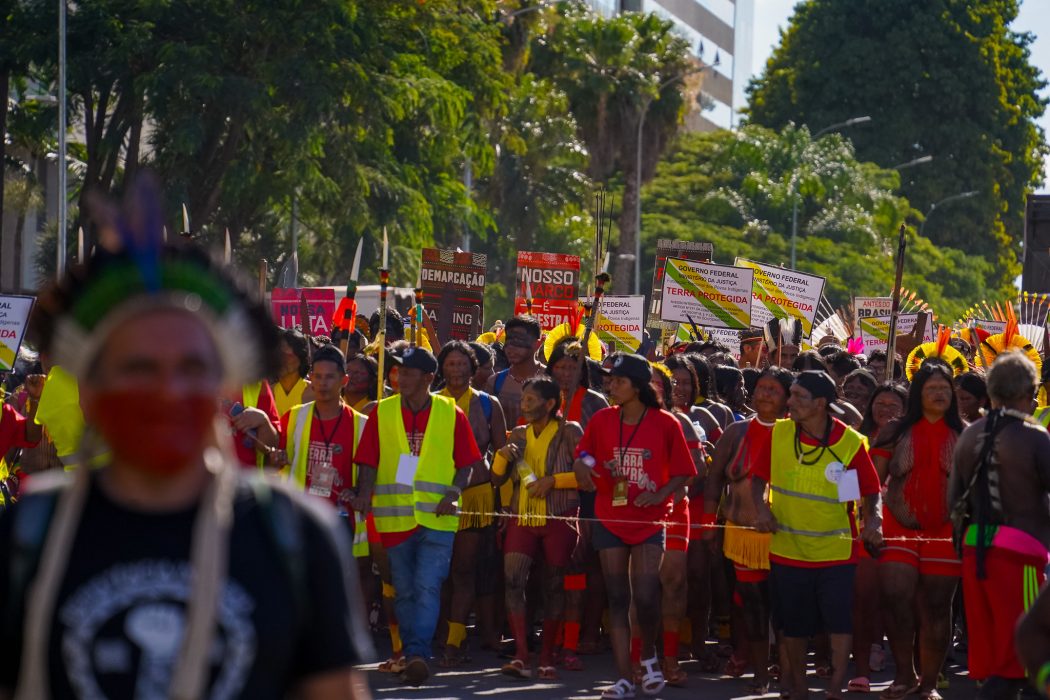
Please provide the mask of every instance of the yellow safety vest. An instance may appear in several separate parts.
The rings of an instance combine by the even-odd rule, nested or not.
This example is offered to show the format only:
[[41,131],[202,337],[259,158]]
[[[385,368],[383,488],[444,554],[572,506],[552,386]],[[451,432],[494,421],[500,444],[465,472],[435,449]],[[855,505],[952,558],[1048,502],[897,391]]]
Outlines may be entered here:
[[1045,428],[1050,429],[1050,406],[1044,406],[1037,409],[1033,417]]
[[290,392],[286,392],[279,381],[273,384],[272,389],[275,405],[279,416],[282,417],[294,407],[303,403],[302,399],[307,383],[304,378],[300,378]]
[[850,521],[846,504],[839,502],[837,483],[830,481],[824,472],[831,462],[841,462],[844,469],[863,446],[863,436],[847,426],[842,437],[818,455],[816,463],[803,465],[796,452],[796,424],[790,419],[777,420],[773,430],[771,452],[771,508],[779,526],[770,543],[770,554],[798,561],[817,562],[849,560],[852,549]]
[[380,458],[373,498],[373,511],[376,527],[379,532],[402,532],[414,529],[418,525],[436,530],[456,532],[460,518],[453,516],[436,516],[436,508],[451,487],[456,472],[453,454],[453,436],[455,431],[456,405],[453,399],[431,394],[431,408],[420,450],[417,469],[411,485],[396,482],[400,455],[411,455],[401,410],[401,395],[395,395],[377,403],[375,416],[378,421]]
[[77,379],[56,364],[49,371],[37,410],[34,422],[46,428],[49,439],[54,443],[57,455],[63,463],[65,470],[70,471],[78,467],[77,454],[84,429],[85,423],[79,402],[79,389]]
[[[262,389],[261,382],[246,385],[242,387],[242,405],[246,408],[258,408],[258,404]],[[256,466],[263,470],[265,463],[265,456],[256,448],[254,451],[256,455]]]
[[[290,411],[286,449],[291,467],[284,477],[294,481],[298,489],[305,490],[308,461],[309,444],[314,410],[314,402],[294,406]],[[355,513],[355,523],[352,552],[355,557],[361,558],[369,555],[367,532],[364,518]],[[363,415],[351,409],[353,420],[353,442],[351,446],[351,456],[356,452],[365,419]],[[351,471],[352,487],[357,485],[358,469],[356,464],[352,464]]]

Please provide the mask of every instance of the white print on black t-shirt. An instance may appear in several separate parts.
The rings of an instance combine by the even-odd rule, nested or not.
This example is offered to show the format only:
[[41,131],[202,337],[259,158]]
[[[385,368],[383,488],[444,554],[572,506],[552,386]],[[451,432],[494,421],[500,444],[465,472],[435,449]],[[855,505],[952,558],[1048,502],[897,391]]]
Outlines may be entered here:
[[[190,588],[190,568],[188,563],[163,560],[146,560],[112,567],[80,586],[59,611],[59,624],[63,629],[61,643],[67,674],[75,693],[83,699],[106,698],[107,676],[135,676],[135,700],[160,700],[168,696],[174,664],[178,656],[185,629],[185,608]],[[208,697],[214,700],[237,697],[242,691],[256,654],[256,634],[251,618],[255,604],[246,591],[236,582],[228,580],[223,589],[217,614],[217,635],[209,656],[214,680]]]
[[649,477],[644,468],[644,460],[652,457],[648,449],[631,447],[624,450],[622,462],[620,464],[618,478],[626,478],[628,482],[647,492],[654,492],[658,489],[656,483]]

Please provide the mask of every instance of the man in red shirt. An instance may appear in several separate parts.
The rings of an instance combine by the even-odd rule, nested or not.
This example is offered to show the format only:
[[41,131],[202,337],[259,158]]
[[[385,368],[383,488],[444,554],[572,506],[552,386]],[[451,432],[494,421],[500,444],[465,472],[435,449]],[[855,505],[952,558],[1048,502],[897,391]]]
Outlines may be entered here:
[[438,365],[432,352],[413,346],[400,356],[390,355],[399,365],[399,394],[379,402],[367,421],[354,460],[359,466],[358,495],[351,501],[355,511],[364,514],[373,511],[375,523],[389,557],[395,594],[395,605],[407,662],[402,676],[405,681],[419,686],[430,674],[427,664],[440,610],[440,592],[448,574],[454,538],[459,522],[456,502],[463,490],[490,477],[477,447],[468,418],[452,399],[429,393]]
[[664,522],[670,512],[672,495],[697,473],[678,419],[661,408],[651,381],[650,363],[639,355],[617,353],[611,356],[609,397],[614,405],[594,414],[578,446],[574,468],[581,491],[597,491],[592,542],[599,552],[608,595],[613,648],[620,679],[602,695],[606,698],[633,697],[635,687],[631,680],[629,609],[634,603],[641,628],[643,665],[642,690],[647,695],[657,695],[666,685],[655,650],[656,623],[661,617],[659,572],[664,548]]
[[[805,656],[808,639],[822,631],[829,633],[833,672],[829,682],[828,697],[841,697],[852,643],[852,600],[857,540],[856,521],[851,512],[851,503],[864,499],[864,512],[873,514],[865,522],[863,542],[874,549],[882,544],[879,503],[880,483],[862,436],[831,415],[838,412],[836,386],[826,371],[802,371],[791,388],[787,406],[791,418],[776,421],[767,454],[758,454],[751,467],[753,505],[757,514],[753,525],[761,532],[774,532],[770,545],[770,589],[774,626],[784,634],[781,649],[782,679],[793,700],[802,700],[809,695],[805,680]],[[764,499],[767,487],[771,490],[771,504]]]
[[314,353],[310,378],[315,400],[295,407],[282,417],[281,447],[286,450],[289,464],[289,477],[300,489],[326,500],[336,507],[349,502],[353,480],[353,459],[359,433],[364,424],[364,417],[342,402],[341,391],[348,381],[343,353],[332,344],[321,348]]
[[[0,459],[10,451],[18,448],[33,448],[40,442],[42,435],[42,426],[38,424],[34,420],[39,402],[45,383],[46,375],[35,374],[26,376],[25,389],[28,396],[26,416],[23,416],[9,404],[0,404]],[[17,479],[12,476],[10,485],[11,495],[17,490]],[[10,505],[7,501],[7,493],[0,497],[0,505]],[[2,474],[0,477],[7,479],[8,474]]]

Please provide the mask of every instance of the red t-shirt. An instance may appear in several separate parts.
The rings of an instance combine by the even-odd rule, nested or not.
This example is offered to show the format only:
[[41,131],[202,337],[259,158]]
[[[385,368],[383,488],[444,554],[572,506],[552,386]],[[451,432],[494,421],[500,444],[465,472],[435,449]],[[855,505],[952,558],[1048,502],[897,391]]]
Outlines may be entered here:
[[[604,408],[592,417],[577,447],[576,457],[587,451],[597,461],[592,475],[596,486],[595,513],[607,529],[629,545],[639,544],[664,529],[658,522],[666,519],[670,512],[671,495],[661,504],[645,507],[634,506],[634,499],[644,491],[655,492],[677,476],[695,477],[696,471],[679,420],[666,410],[648,409],[638,425],[620,425],[621,407]],[[615,479],[608,463],[615,458],[621,458],[621,473],[628,481],[627,505],[613,507],[612,500]]]
[[[248,436],[233,429],[232,424],[228,422],[231,436],[234,442],[235,453],[242,466],[248,468],[256,467],[257,444]],[[278,414],[272,391],[268,382],[263,381],[257,403],[254,407],[266,413],[268,420],[274,428],[280,431],[282,422]],[[244,396],[240,394],[232,398],[233,403],[240,403]]]
[[[329,501],[334,506],[338,506],[340,497],[352,489],[354,430],[353,409],[343,404],[341,414],[328,420],[320,420],[315,412],[312,421],[307,449],[306,492]],[[288,431],[292,412],[288,411],[281,419],[280,448],[286,450]],[[345,504],[346,509],[350,510],[349,504]],[[330,467],[334,472],[328,473]]]
[[9,405],[3,404],[0,413],[0,457],[15,448],[33,448],[39,443],[27,441],[26,434],[27,419]]
[[[453,461],[457,469],[466,468],[482,459],[479,451],[467,416],[457,406],[453,439]],[[367,421],[354,458],[355,463],[373,468],[379,468],[379,440],[377,411],[373,411]],[[402,418],[406,431],[406,435],[412,454],[418,456],[430,413],[430,404],[416,415],[402,403]],[[416,528],[404,532],[392,533],[380,533],[382,543],[384,547],[392,547],[407,539]]]
[[[857,470],[861,498],[880,493],[881,487],[877,473],[866,448],[863,444],[845,468]],[[849,508],[850,515],[849,519],[853,542],[853,550],[849,559],[840,561],[812,562],[801,561],[770,554],[770,561],[803,568],[819,568],[855,562],[859,556],[861,545],[858,539],[857,523],[852,511],[852,503]],[[771,439],[755,457],[751,467],[753,477],[759,478],[768,483],[771,477],[772,441]],[[833,445],[841,439],[847,426],[837,419],[832,418],[833,424],[828,443]],[[800,430],[800,442],[806,446],[819,446],[819,442]]]

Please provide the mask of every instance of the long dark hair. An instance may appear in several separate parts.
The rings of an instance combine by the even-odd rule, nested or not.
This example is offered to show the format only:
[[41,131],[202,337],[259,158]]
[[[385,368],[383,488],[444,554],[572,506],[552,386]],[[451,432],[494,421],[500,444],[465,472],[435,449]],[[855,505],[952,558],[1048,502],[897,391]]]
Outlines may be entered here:
[[862,422],[859,428],[859,432],[864,435],[870,437],[872,433],[876,428],[873,412],[873,405],[875,400],[883,393],[892,393],[900,399],[902,407],[907,407],[909,398],[907,389],[898,383],[883,383],[875,388],[867,405]]
[[944,417],[946,424],[957,434],[962,432],[964,425],[958,409],[957,400],[954,389],[954,379],[951,369],[944,362],[933,360],[926,360],[912,377],[904,416],[898,423],[892,435],[877,441],[880,445],[896,443],[903,434],[923,418],[922,391],[926,383],[933,377],[938,376],[947,381],[951,389],[951,403]]
[[[700,394],[709,400],[717,402],[719,399],[712,370],[708,359],[702,355],[695,353],[686,353],[683,358],[692,364],[698,377]],[[697,397],[693,397],[695,402]]]
[[663,392],[663,401],[660,407],[665,410],[669,411],[673,410],[672,391],[672,383],[670,377],[662,371],[654,368],[652,374],[655,380],[660,382]]

